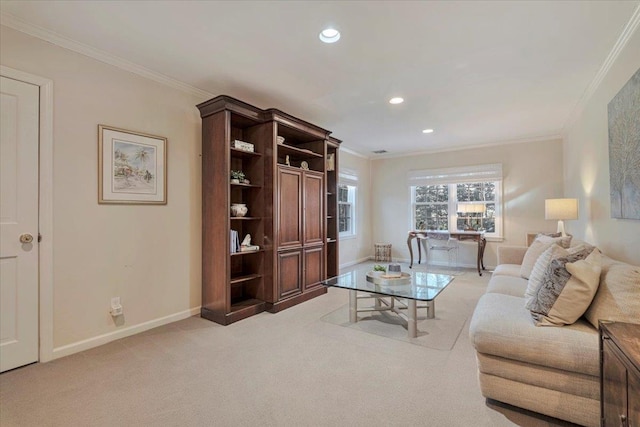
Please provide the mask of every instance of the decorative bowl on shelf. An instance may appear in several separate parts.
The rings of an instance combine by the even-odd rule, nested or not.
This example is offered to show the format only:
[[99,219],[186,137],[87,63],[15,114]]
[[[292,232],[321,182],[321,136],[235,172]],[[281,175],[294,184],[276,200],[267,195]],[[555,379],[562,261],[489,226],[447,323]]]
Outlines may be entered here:
[[285,140],[285,138],[281,136],[277,136],[276,138],[277,144],[283,144]]
[[245,204],[237,203],[233,203],[235,204],[232,204],[230,209],[232,217],[243,217],[247,214],[248,210],[248,209]]

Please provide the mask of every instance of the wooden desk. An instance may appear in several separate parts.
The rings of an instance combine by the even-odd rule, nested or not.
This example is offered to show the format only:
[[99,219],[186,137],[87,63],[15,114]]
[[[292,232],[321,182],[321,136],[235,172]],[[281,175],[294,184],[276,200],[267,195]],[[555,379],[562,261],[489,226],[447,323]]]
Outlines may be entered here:
[[[485,232],[483,231],[467,231],[457,230],[452,232],[444,231],[430,231],[428,232],[442,233],[444,234],[449,233],[451,237],[460,241],[467,240],[473,240],[477,242],[477,269],[480,276],[482,276],[482,272],[485,268],[483,261],[484,250],[486,246],[486,240],[484,236]],[[421,261],[421,243],[424,245],[426,241],[426,231],[409,231],[407,241],[410,254],[410,268],[412,268],[413,261],[412,240],[417,238],[418,244],[418,265]],[[425,245],[425,256],[427,250]]]

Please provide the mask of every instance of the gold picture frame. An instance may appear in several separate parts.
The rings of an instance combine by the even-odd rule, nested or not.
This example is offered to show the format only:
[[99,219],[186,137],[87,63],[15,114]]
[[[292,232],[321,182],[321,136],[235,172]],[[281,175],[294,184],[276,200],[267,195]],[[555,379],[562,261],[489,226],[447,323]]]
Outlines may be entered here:
[[98,124],[98,204],[156,204],[163,205],[167,204],[167,138]]

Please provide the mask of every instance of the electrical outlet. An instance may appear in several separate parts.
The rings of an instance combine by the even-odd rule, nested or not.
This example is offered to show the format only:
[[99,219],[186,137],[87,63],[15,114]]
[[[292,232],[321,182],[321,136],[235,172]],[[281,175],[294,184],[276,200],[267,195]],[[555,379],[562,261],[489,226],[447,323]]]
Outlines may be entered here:
[[123,314],[123,306],[122,308],[120,297],[112,297],[111,302],[111,308],[110,312],[113,317],[119,316]]

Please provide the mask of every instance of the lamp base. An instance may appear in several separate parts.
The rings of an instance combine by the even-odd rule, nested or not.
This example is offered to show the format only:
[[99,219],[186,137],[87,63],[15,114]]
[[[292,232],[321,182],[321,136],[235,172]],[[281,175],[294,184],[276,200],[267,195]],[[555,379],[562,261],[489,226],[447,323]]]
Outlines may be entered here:
[[562,237],[566,237],[567,235],[565,231],[564,225],[564,221],[562,220],[558,220],[557,231],[559,234],[560,232]]

